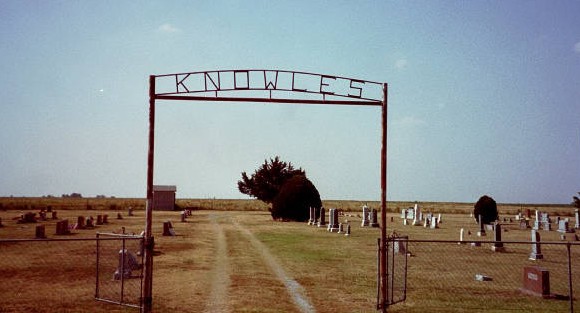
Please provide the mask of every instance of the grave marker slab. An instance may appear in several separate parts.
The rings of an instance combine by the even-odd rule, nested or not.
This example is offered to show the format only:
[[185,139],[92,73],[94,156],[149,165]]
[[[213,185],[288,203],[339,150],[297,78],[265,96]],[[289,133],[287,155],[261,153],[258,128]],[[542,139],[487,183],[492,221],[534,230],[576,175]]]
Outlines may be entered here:
[[174,236],[176,235],[171,222],[169,221],[167,221],[163,223],[163,236]]
[[550,288],[549,271],[545,268],[537,266],[525,266],[523,273],[523,286],[522,291],[528,294],[544,297],[550,297]]
[[319,227],[325,226],[326,225],[325,218],[325,211],[324,207],[321,207],[320,210],[320,217],[319,221],[317,225]]
[[491,247],[492,251],[497,252],[505,252],[505,248],[502,242],[501,235],[501,224],[497,223],[496,223],[494,229],[494,242]]
[[70,234],[68,219],[64,220],[62,220],[57,222],[56,225],[56,235],[66,235]]
[[541,247],[540,243],[541,239],[539,232],[535,230],[531,231],[532,251],[529,257],[530,260],[536,260],[543,259],[543,255],[541,252]]
[[37,225],[35,231],[35,238],[39,239],[43,239],[46,238],[45,231],[45,225]]

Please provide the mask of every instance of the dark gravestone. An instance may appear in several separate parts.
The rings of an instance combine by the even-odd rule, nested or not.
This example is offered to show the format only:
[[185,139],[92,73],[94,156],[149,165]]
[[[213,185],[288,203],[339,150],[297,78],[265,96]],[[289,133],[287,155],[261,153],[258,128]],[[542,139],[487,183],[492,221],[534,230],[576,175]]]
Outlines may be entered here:
[[108,224],[108,216],[109,215],[105,214],[103,216],[103,224]]
[[163,236],[175,236],[175,232],[173,228],[172,223],[169,221],[167,221],[163,223]]
[[70,232],[68,224],[68,220],[63,220],[56,223],[56,235],[65,235],[70,234]]
[[326,226],[325,215],[326,214],[325,211],[324,207],[321,207],[319,212],[320,217],[317,226],[320,227]]
[[523,282],[523,286],[522,291],[528,294],[544,297],[550,297],[550,290],[549,271],[543,267],[535,266],[524,266]]
[[503,245],[501,237],[501,224],[497,223],[496,222],[494,229],[494,241],[495,241],[492,245],[492,251],[497,252],[505,252],[505,248]]
[[46,238],[45,231],[45,225],[37,225],[35,231],[35,238],[39,239],[43,239]]
[[530,260],[536,260],[543,259],[543,255],[541,252],[541,246],[540,241],[541,243],[541,238],[539,232],[535,230],[531,231],[532,251],[529,257]]
[[57,215],[57,211],[51,211],[51,218],[54,220],[58,219]]
[[96,225],[102,225],[103,223],[103,219],[102,215],[97,215],[97,218]]

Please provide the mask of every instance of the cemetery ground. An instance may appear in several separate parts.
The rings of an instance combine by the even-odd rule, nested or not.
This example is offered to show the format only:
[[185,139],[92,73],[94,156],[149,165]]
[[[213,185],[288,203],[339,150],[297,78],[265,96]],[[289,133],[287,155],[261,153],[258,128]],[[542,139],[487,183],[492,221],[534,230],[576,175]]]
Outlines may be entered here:
[[[360,227],[362,201],[325,201],[325,208],[341,208],[346,215],[339,217],[342,223],[350,222],[353,231],[349,237],[304,223],[272,221],[264,205],[256,200],[180,200],[177,205],[194,209],[192,216],[181,222],[179,211],[155,211],[153,215],[153,232],[155,239],[153,290],[154,312],[298,312],[311,310],[317,312],[376,312],[377,238],[381,236],[379,228]],[[407,301],[389,307],[388,312],[423,312],[428,311],[451,312],[569,312],[569,300],[545,299],[521,293],[524,265],[539,265],[550,270],[550,287],[553,294],[568,295],[568,265],[565,245],[548,245],[547,241],[562,242],[559,231],[541,231],[543,260],[529,261],[530,244],[505,244],[506,253],[492,252],[490,242],[478,247],[457,243],[460,229],[472,232],[464,240],[493,241],[493,231],[488,231],[486,237],[477,237],[478,226],[469,215],[473,204],[449,203],[420,203],[423,211],[443,214],[438,230],[403,224],[399,212],[413,203],[391,202],[388,214],[388,233],[394,231],[413,240],[449,240],[449,243],[409,242]],[[0,312],[139,312],[135,309],[94,300],[96,255],[95,241],[40,241],[0,243]],[[45,225],[47,239],[68,239],[95,238],[96,232],[124,232],[139,234],[144,228],[144,199],[132,199],[38,199],[2,198],[0,239],[34,239],[36,225]],[[67,219],[73,223],[81,216],[109,215],[109,223],[90,229],[72,230],[72,235],[55,236],[56,219],[18,225],[14,218],[25,212],[35,212],[48,205],[58,213],[58,220]],[[573,208],[566,206],[499,205],[500,219],[511,218],[521,209],[541,210],[555,216],[569,217],[574,226]],[[518,225],[513,221],[504,223],[503,241],[530,241],[530,230],[520,230]],[[580,246],[572,246],[572,275],[574,292],[580,292]],[[162,236],[164,221],[172,221],[176,236]],[[104,275],[108,277],[105,284],[120,284],[112,279],[116,266],[112,266]],[[139,285],[127,280],[130,295]],[[479,281],[474,278],[479,274],[490,277],[492,281]],[[126,214],[129,206],[135,208],[133,217]],[[379,208],[378,202],[367,202],[371,208]],[[571,240],[573,234],[566,234],[566,240]],[[123,215],[123,219],[117,219],[117,212]],[[110,247],[117,252],[120,247]]]

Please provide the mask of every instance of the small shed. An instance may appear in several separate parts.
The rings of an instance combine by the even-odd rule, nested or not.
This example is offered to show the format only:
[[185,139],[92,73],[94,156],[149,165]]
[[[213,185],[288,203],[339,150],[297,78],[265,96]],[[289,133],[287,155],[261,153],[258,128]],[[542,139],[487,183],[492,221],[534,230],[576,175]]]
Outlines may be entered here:
[[153,209],[158,210],[174,210],[175,206],[176,192],[176,186],[172,185],[153,185]]

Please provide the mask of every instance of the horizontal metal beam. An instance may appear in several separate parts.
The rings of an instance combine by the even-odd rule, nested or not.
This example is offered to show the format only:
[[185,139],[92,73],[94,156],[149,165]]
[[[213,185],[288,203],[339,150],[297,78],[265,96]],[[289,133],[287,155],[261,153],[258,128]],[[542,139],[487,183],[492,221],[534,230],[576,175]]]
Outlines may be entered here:
[[275,103],[298,104],[318,104],[341,105],[371,106],[382,106],[382,101],[368,101],[346,100],[326,100],[304,99],[290,99],[268,98],[250,98],[228,97],[209,97],[187,96],[159,95],[155,95],[155,100],[171,100],[194,101],[233,102],[260,102]]

